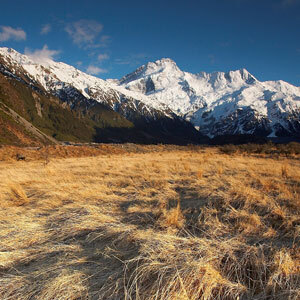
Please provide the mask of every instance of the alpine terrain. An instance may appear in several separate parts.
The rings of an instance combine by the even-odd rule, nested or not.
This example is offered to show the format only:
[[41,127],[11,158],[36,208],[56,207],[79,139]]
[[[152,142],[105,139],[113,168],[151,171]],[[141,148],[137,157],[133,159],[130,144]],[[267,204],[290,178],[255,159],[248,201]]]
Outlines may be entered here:
[[[9,142],[17,137],[19,143],[32,143],[32,138],[38,138],[32,131],[20,134],[20,117],[24,118],[37,128],[57,139],[65,141],[126,142],[153,143],[171,143],[182,144],[200,142],[202,137],[192,124],[176,114],[166,106],[162,104],[156,108],[148,98],[140,93],[138,95],[128,90],[82,72],[75,68],[66,64],[46,59],[35,59],[21,54],[10,48],[0,48],[0,98],[1,102],[0,113],[1,121],[4,125],[10,120],[10,126],[0,126],[6,131],[11,128],[10,132],[1,133],[4,142]],[[32,127],[27,125],[26,131]],[[5,109],[1,106],[5,105]]]
[[10,48],[0,48],[0,122],[5,123],[9,118],[11,131],[6,133],[6,141],[13,133],[20,138],[20,134],[15,133],[25,124],[19,121],[23,118],[37,130],[30,130],[30,126],[26,126],[27,134],[25,140],[30,137],[40,138],[34,133],[47,134],[42,137],[50,142],[52,137],[61,140],[108,142],[177,143],[191,143],[208,142],[207,137],[213,138],[223,136],[247,135],[272,138],[288,137],[292,139],[300,138],[300,88],[283,81],[271,81],[261,82],[244,69],[227,72],[202,73],[194,74],[181,71],[173,60],[166,58],[144,65],[119,80],[104,80],[87,74],[67,64],[47,59],[39,59],[21,54]]
[[173,60],[167,58],[146,64],[130,74],[125,76],[119,81],[119,85],[137,93],[141,93],[147,97],[154,107],[158,108],[162,105],[168,106],[173,112],[191,122],[204,134],[213,137],[220,135],[250,134],[268,137],[299,136],[300,130],[300,88],[283,81],[272,81],[260,82],[245,69],[227,72],[200,73],[196,74],[181,71]]

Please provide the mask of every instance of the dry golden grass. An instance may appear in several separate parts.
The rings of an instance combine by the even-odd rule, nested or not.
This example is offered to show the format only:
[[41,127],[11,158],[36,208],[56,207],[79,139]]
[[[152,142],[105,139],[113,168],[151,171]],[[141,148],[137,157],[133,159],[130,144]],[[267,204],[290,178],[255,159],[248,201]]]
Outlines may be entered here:
[[21,149],[9,148],[7,154],[2,148],[0,169],[0,299],[14,300],[93,299],[197,300],[220,299],[300,299],[300,159],[249,157],[237,153],[233,155],[221,154],[217,149],[181,148],[158,146],[122,146],[102,145],[97,148],[57,146],[46,150],[26,150],[27,161],[14,161],[14,154]]
[[10,188],[11,192],[11,196],[10,198],[12,201],[11,205],[13,206],[16,205],[18,206],[23,205],[28,203],[29,201],[25,192],[23,188],[18,184],[11,184]]

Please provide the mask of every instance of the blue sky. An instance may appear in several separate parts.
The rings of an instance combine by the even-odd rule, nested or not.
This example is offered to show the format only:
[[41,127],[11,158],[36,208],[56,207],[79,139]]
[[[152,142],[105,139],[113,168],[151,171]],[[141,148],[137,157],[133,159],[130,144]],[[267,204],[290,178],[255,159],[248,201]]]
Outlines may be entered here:
[[300,85],[300,0],[180,0],[125,1],[113,0],[71,0],[46,0],[42,1],[28,0],[1,1],[0,38],[0,47],[11,47],[22,53],[51,57],[58,61],[62,61],[102,78],[119,78],[147,62],[166,57],[172,58],[182,70],[194,73],[200,72],[225,71],[245,68],[260,80],[284,80],[298,86]]

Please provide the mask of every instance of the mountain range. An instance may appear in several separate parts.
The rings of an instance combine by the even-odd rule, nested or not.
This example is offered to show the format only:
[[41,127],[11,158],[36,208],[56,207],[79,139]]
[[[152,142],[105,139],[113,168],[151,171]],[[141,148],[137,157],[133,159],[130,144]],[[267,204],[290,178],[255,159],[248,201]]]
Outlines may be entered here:
[[[261,82],[245,69],[235,71],[191,74],[180,70],[174,61],[168,58],[147,63],[119,80],[104,80],[87,74],[67,64],[47,59],[38,59],[21,54],[10,48],[0,48],[0,126],[0,142],[4,143],[14,140],[20,143],[22,139],[28,143],[46,141],[50,143],[54,140],[89,142],[128,142],[151,143],[175,143],[180,144],[209,142],[209,138],[246,135],[247,136],[267,138],[280,138],[289,137],[297,140],[300,136],[300,88],[280,80]],[[30,125],[25,126],[23,122],[29,122]]]

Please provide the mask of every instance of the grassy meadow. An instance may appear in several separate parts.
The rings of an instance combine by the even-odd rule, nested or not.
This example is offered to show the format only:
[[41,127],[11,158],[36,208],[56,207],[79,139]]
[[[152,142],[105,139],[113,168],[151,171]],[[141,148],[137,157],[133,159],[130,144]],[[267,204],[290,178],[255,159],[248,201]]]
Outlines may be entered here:
[[[242,152],[226,153],[218,148],[158,146],[116,146],[102,145],[97,148],[66,146],[51,146],[38,149],[20,149],[13,147],[0,147],[0,299],[11,300],[76,300],[83,299],[170,300],[223,299],[300,299],[300,156],[295,154],[288,157],[279,155],[251,154]],[[16,161],[15,156],[19,151],[26,156],[26,161]]]

